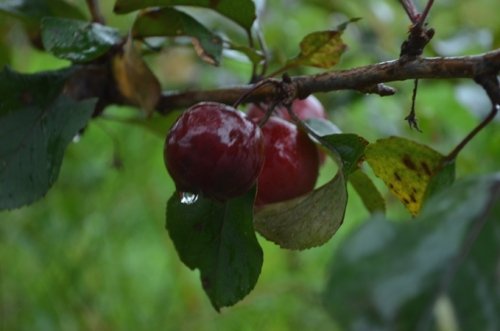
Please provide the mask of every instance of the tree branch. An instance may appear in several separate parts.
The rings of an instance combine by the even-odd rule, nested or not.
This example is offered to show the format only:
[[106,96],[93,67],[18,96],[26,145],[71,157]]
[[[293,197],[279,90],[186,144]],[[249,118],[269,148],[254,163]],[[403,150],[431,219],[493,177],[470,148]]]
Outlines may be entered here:
[[[412,61],[404,61],[396,60],[345,70],[335,71],[309,76],[298,76],[292,77],[292,82],[297,86],[297,97],[304,98],[313,93],[343,90],[355,90],[365,93],[376,93],[382,95],[391,95],[395,92],[382,83],[415,79],[450,79],[467,78],[472,79],[484,75],[497,75],[500,70],[500,48],[487,53],[471,56],[427,58],[418,58]],[[212,90],[176,92],[165,93],[161,98],[156,108],[161,114],[168,114],[172,109],[185,108],[202,101],[212,101],[232,104],[242,95],[252,89],[254,85],[244,85]],[[254,92],[245,101],[254,102],[269,100],[279,92],[273,84],[267,84]]]

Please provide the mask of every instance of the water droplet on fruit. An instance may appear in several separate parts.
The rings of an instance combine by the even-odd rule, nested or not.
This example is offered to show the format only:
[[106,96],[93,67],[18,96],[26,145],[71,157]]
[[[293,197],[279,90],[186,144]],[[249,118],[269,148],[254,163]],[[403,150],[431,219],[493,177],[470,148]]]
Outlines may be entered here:
[[81,136],[79,133],[77,134],[73,137],[72,142],[76,144],[76,143],[80,142],[81,138]]
[[195,203],[198,199],[198,195],[193,193],[187,192],[182,192],[180,193],[181,199],[181,203],[183,204],[190,205]]

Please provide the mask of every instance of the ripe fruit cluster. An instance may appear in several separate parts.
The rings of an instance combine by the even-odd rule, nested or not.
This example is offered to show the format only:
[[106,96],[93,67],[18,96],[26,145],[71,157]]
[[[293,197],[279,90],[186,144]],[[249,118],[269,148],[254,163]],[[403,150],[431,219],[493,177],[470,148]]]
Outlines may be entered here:
[[[247,116],[231,107],[223,104],[211,102],[202,102],[192,107],[182,114],[169,132],[165,144],[164,156],[167,169],[174,181],[178,191],[204,195],[210,198],[222,201],[241,195],[246,192],[257,182],[258,186],[256,205],[260,205],[287,200],[307,193],[313,189],[318,175],[319,163],[318,149],[305,132],[299,130],[295,124],[289,121],[288,113],[283,109],[276,109],[277,116],[271,116],[262,129],[256,124],[265,113],[256,106],[252,106]],[[302,100],[296,100],[291,107],[300,119],[313,117],[325,118],[325,112],[318,100],[312,97]]]

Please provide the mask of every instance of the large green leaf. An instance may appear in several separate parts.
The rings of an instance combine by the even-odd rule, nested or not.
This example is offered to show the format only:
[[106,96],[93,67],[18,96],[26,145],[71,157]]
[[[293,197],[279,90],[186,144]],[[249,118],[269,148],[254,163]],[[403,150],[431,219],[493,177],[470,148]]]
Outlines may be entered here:
[[368,146],[366,150],[366,160],[377,176],[381,178],[388,187],[408,209],[412,215],[418,214],[422,207],[426,197],[437,191],[451,184],[454,179],[454,162],[446,163],[444,156],[429,147],[404,138],[396,137],[391,137],[386,139],[382,139]]
[[336,232],[342,224],[344,217],[347,200],[346,180],[351,168],[357,163],[364,153],[366,142],[363,138],[353,134],[334,134],[320,137],[321,143],[335,155],[340,164],[338,173],[332,180],[323,186],[304,196],[284,202],[269,204],[258,209],[255,215],[255,229],[267,239],[277,244],[283,248],[300,250],[322,245],[328,241]]
[[42,41],[45,49],[60,58],[69,60],[75,62],[86,62],[94,59],[104,54],[113,46],[123,41],[117,30],[100,24],[64,18],[47,17],[42,20]]
[[252,0],[240,0],[236,1],[232,0],[220,0],[216,1],[210,0],[117,0],[114,7],[114,11],[120,14],[150,7],[165,6],[174,6],[178,5],[204,7],[212,9],[234,21],[249,31],[256,17],[255,12],[255,6]]
[[215,65],[219,64],[222,52],[222,41],[220,37],[214,34],[193,18],[185,13],[169,7],[151,10],[140,13],[133,25],[132,32],[133,36],[141,38],[155,36],[166,36],[170,37],[183,36],[188,36],[192,37],[192,42],[198,55],[207,62]]
[[434,310],[437,298],[450,298],[452,310],[463,330],[497,330],[500,326],[500,299],[498,269],[500,246],[500,174],[457,182],[452,187],[434,195],[428,202],[419,216],[411,222],[391,222],[379,215],[365,223],[348,237],[333,257],[324,299],[327,310],[340,325],[347,330],[402,330],[429,329],[428,324],[433,322],[434,317],[439,320],[443,318],[441,309]]
[[16,208],[31,203],[40,198],[45,194],[57,178],[66,147],[81,128],[85,126],[91,115],[94,108],[95,101],[85,101],[79,102],[60,94],[67,72],[63,71],[30,75],[24,75],[5,69],[0,76],[0,209],[7,209]]
[[244,297],[254,288],[260,273],[263,260],[263,252],[256,238],[252,222],[253,206],[255,190],[251,190],[248,194],[228,201],[224,203],[220,203],[201,197],[188,203],[183,201],[182,197],[176,192],[169,200],[167,206],[166,226],[182,261],[191,269],[199,269],[202,286],[209,297],[214,308],[218,311],[221,307],[233,305]]
[[[491,210],[486,210],[483,216],[486,220],[478,218],[476,222],[487,222],[476,240],[476,244],[472,248],[469,255],[460,268],[447,290],[456,312],[456,316],[463,330],[481,329],[486,330],[500,330],[500,278],[499,273],[500,251],[500,195],[498,191],[498,182],[497,180],[496,196],[492,195],[489,202]],[[474,228],[481,230],[473,223]]]
[[288,201],[266,205],[255,214],[255,228],[262,236],[283,248],[297,250],[307,249],[325,244],[336,232],[343,222],[347,201],[346,178],[340,170],[333,180],[305,196]]

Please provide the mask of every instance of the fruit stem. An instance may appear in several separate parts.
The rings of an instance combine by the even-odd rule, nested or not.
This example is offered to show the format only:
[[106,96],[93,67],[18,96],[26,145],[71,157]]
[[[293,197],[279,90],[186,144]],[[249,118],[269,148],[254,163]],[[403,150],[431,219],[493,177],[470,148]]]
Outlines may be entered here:
[[275,80],[271,79],[266,79],[257,83],[242,95],[237,99],[233,105],[233,109],[234,107],[235,109],[242,103],[253,93],[260,88],[266,85],[271,84],[275,85],[275,86],[279,84],[280,83]]
[[264,126],[271,116],[275,108],[279,103],[280,102],[275,102],[271,104],[265,112],[263,118],[260,120],[258,125],[262,128]]

